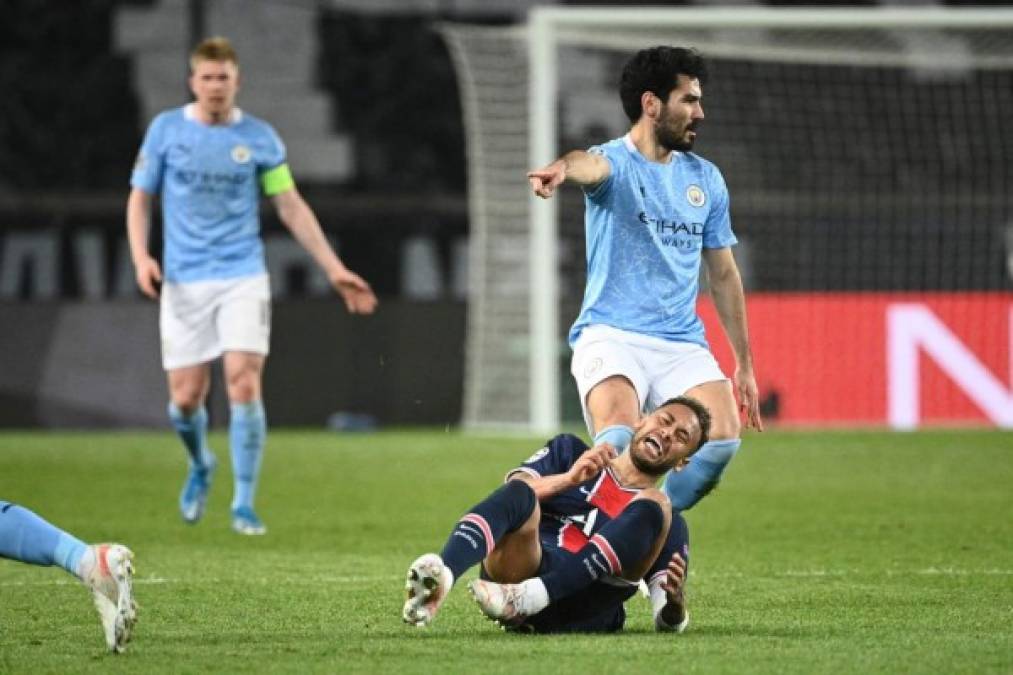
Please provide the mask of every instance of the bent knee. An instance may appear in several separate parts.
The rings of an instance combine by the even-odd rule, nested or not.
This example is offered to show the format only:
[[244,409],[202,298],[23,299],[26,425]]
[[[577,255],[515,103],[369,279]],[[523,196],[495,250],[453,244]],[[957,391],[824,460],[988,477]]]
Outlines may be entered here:
[[236,403],[248,403],[255,400],[259,400],[261,388],[260,379],[260,371],[254,368],[246,368],[229,374],[227,381],[228,396],[231,402]]
[[729,414],[713,418],[709,436],[709,440],[715,441],[720,440],[728,440],[739,439],[741,432],[741,423],[737,414]]
[[170,392],[170,397],[171,401],[179,410],[188,415],[194,412],[203,405],[204,391],[202,387],[192,385],[188,383],[173,386]]
[[656,503],[661,507],[663,512],[670,512],[672,508],[671,502],[666,493],[659,489],[655,488],[646,488],[637,494],[634,499],[640,499],[652,501]]

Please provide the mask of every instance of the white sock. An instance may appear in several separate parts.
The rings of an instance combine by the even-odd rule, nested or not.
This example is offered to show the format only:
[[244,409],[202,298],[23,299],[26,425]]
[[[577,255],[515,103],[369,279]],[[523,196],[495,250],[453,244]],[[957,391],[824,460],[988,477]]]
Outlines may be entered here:
[[524,581],[520,584],[522,592],[522,601],[523,607],[518,608],[521,613],[527,616],[531,616],[538,613],[547,607],[550,603],[548,593],[544,584],[540,578],[536,577]]
[[97,562],[95,554],[95,548],[91,546],[88,546],[82,556],[78,564],[77,573],[78,578],[83,581],[87,579],[87,576]]

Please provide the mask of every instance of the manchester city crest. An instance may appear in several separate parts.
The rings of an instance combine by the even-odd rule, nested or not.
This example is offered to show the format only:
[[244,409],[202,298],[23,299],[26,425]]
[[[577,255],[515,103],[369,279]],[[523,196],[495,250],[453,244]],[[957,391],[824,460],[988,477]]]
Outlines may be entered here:
[[583,370],[583,374],[584,378],[591,378],[603,365],[603,361],[601,357],[596,357],[586,364]]
[[251,157],[251,151],[246,145],[235,145],[231,151],[231,157],[236,163],[241,164],[247,163]]
[[697,207],[703,206],[706,201],[706,196],[703,190],[698,185],[692,184],[686,189],[686,197],[688,201],[692,206]]

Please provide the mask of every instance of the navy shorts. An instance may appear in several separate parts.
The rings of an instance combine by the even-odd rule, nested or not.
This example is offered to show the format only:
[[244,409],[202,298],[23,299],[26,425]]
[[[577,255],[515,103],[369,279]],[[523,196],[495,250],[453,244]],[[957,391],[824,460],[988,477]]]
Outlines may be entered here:
[[[548,633],[569,633],[573,632],[606,633],[617,632],[623,628],[625,620],[624,602],[637,592],[637,586],[626,584],[619,586],[599,581],[581,591],[550,605],[543,611],[529,618],[515,630],[519,632]],[[572,554],[542,540],[542,557],[536,577],[548,572]],[[480,575],[485,579],[489,579],[483,567]]]

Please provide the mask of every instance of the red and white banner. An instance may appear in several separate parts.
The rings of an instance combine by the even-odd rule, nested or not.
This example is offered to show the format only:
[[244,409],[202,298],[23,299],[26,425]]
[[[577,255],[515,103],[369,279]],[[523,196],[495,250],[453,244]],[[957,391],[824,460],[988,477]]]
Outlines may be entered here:
[[[853,293],[752,293],[747,298],[751,342],[762,399],[776,397],[776,422],[790,424],[831,424],[886,425],[903,430],[925,425],[967,424],[1013,428],[1013,292],[928,293]],[[699,309],[708,330],[708,340],[725,372],[731,375],[735,363],[710,300],[702,300]]]

